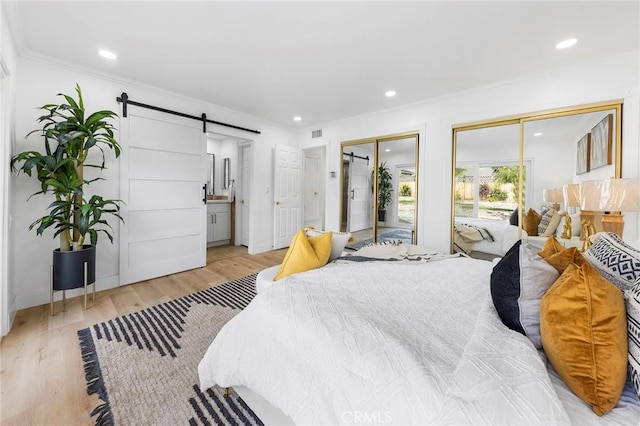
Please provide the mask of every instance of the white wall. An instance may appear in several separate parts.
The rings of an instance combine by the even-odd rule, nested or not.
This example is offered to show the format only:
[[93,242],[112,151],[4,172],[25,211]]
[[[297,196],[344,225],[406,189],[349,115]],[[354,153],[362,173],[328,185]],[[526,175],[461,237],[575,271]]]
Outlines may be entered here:
[[[406,107],[306,128],[300,131],[301,146],[311,143],[311,130],[322,129],[324,138],[330,142],[326,170],[340,170],[340,142],[416,130],[420,130],[420,148],[418,242],[442,251],[450,250],[450,217],[452,161],[452,125],[530,112],[616,99],[624,99],[623,123],[623,177],[638,177],[640,166],[639,133],[640,87],[639,52],[636,51],[552,72],[515,80]],[[339,224],[339,207],[340,179],[328,180],[327,193],[327,229],[336,228]],[[640,226],[637,214],[626,214],[625,237],[638,239]]]
[[13,251],[8,250],[12,245],[12,238],[8,231],[11,225],[10,207],[14,199],[10,191],[11,176],[9,166],[14,129],[14,112],[16,56],[15,44],[6,21],[6,16],[4,12],[4,5],[0,5],[0,194],[0,224],[2,231],[0,235],[0,336],[7,334],[16,310],[16,289],[8,284],[13,281],[13,273],[8,266],[13,258]]
[[[123,92],[127,92],[130,100],[151,104],[198,116],[204,112],[211,119],[261,131],[259,135],[215,125],[208,125],[207,131],[253,140],[253,158],[258,159],[254,165],[252,177],[252,209],[250,216],[252,235],[249,252],[255,253],[271,249],[273,234],[273,213],[271,195],[271,151],[276,144],[297,146],[297,132],[287,127],[193,99],[184,97],[136,82],[120,80],[64,67],[36,59],[19,57],[17,61],[17,82],[15,104],[16,115],[15,119],[16,141],[13,153],[33,148],[40,149],[42,145],[37,136],[31,137],[25,142],[24,135],[37,127],[36,119],[41,115],[36,108],[47,103],[60,102],[56,94],[61,92],[72,94],[76,83],[82,87],[86,108],[91,111],[98,109],[110,109],[119,113],[120,107],[115,98]],[[46,207],[52,201],[44,196],[35,196],[27,203],[28,196],[38,190],[37,180],[20,175],[11,182],[15,200],[12,207],[14,222],[11,232],[13,259],[8,263],[12,279],[9,287],[17,296],[16,309],[47,303],[49,299],[49,268],[52,250],[58,245],[49,232],[41,238],[28,230],[29,224],[43,215]],[[114,245],[103,239],[99,242],[97,254],[97,278],[98,290],[118,285],[119,234],[116,229]],[[108,152],[107,169],[100,174],[107,180],[93,183],[89,189],[110,198],[119,198],[119,162]],[[86,177],[90,177],[91,171],[86,171]]]

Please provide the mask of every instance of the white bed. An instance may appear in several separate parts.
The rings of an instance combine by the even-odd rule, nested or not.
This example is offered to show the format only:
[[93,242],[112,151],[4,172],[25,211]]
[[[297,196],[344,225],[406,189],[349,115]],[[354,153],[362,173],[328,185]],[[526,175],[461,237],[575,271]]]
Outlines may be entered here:
[[497,315],[489,294],[489,278],[493,263],[460,257],[410,265],[387,262],[330,264],[322,268],[288,277],[258,294],[251,304],[224,327],[209,348],[199,367],[201,386],[243,387],[260,396],[298,424],[390,423],[401,424],[639,424],[640,405],[634,391],[629,386],[619,405],[603,417],[598,417],[553,374],[549,374],[544,358],[524,336],[505,327]]
[[[519,238],[518,233],[518,227],[510,224],[508,220],[498,220],[475,218],[471,218],[455,217],[455,225],[468,225],[485,229],[491,234],[493,241],[485,239],[472,244],[472,251],[479,252],[500,256],[504,255]],[[523,230],[523,235],[527,234]]]

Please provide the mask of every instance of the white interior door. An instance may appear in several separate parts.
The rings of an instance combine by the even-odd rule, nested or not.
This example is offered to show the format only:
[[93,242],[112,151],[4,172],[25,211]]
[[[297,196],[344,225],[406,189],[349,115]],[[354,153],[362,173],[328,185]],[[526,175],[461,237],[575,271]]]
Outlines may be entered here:
[[241,245],[249,247],[249,232],[250,228],[249,221],[250,199],[250,146],[246,145],[241,148],[241,160],[242,164],[241,175],[241,195],[240,199],[241,219],[241,227],[240,231],[241,235]]
[[322,201],[324,197],[322,189],[321,172],[321,159],[319,153],[315,151],[305,151],[304,160],[304,190],[303,194],[304,204],[304,226],[311,226],[317,229],[323,229],[323,211],[324,207]]
[[348,226],[349,232],[354,232],[369,228],[371,228],[371,223],[370,219],[371,209],[370,203],[371,195],[371,186],[369,182],[369,178],[370,172],[366,161],[358,159],[354,159],[350,164],[349,171],[349,181]]
[[122,215],[126,223],[120,227],[120,285],[126,284],[204,266],[206,262],[206,205],[203,201],[204,194],[203,187],[207,170],[206,147],[206,138],[198,122],[129,106],[129,117],[121,119],[121,136],[122,152],[120,164],[121,181]]
[[275,149],[274,210],[274,248],[277,249],[289,246],[291,239],[301,227],[301,210],[302,206],[301,193],[301,162],[302,154],[301,149],[293,147],[276,145]]

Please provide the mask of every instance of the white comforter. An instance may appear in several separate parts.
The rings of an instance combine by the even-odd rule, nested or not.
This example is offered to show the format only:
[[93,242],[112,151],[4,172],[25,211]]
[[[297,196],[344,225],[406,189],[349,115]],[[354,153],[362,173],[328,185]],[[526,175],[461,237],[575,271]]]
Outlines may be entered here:
[[380,263],[348,264],[331,264],[316,270],[288,277],[257,296],[250,305],[224,327],[209,348],[199,367],[201,387],[243,385],[260,394],[299,424],[351,424],[356,417],[370,423],[417,424],[569,424],[569,419],[551,383],[543,361],[527,339],[503,326],[490,301],[489,280],[492,263],[465,258],[456,258],[418,265],[392,265]]

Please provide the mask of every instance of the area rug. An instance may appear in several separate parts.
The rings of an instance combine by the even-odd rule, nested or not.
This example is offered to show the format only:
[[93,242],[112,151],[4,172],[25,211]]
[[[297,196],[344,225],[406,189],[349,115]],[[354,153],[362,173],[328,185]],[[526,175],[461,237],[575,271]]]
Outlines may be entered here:
[[90,413],[98,425],[257,424],[263,424],[239,396],[232,391],[226,397],[221,388],[199,389],[197,365],[215,336],[228,321],[248,305],[255,295],[255,274],[220,285],[165,303],[80,330],[78,334],[89,394],[97,394],[102,403]]
[[[411,230],[405,229],[399,229],[378,235],[378,242],[387,242],[400,241],[404,244],[411,244],[412,240],[412,235]],[[372,239],[366,239],[352,243],[345,246],[346,249],[354,250],[358,250],[372,243]]]

